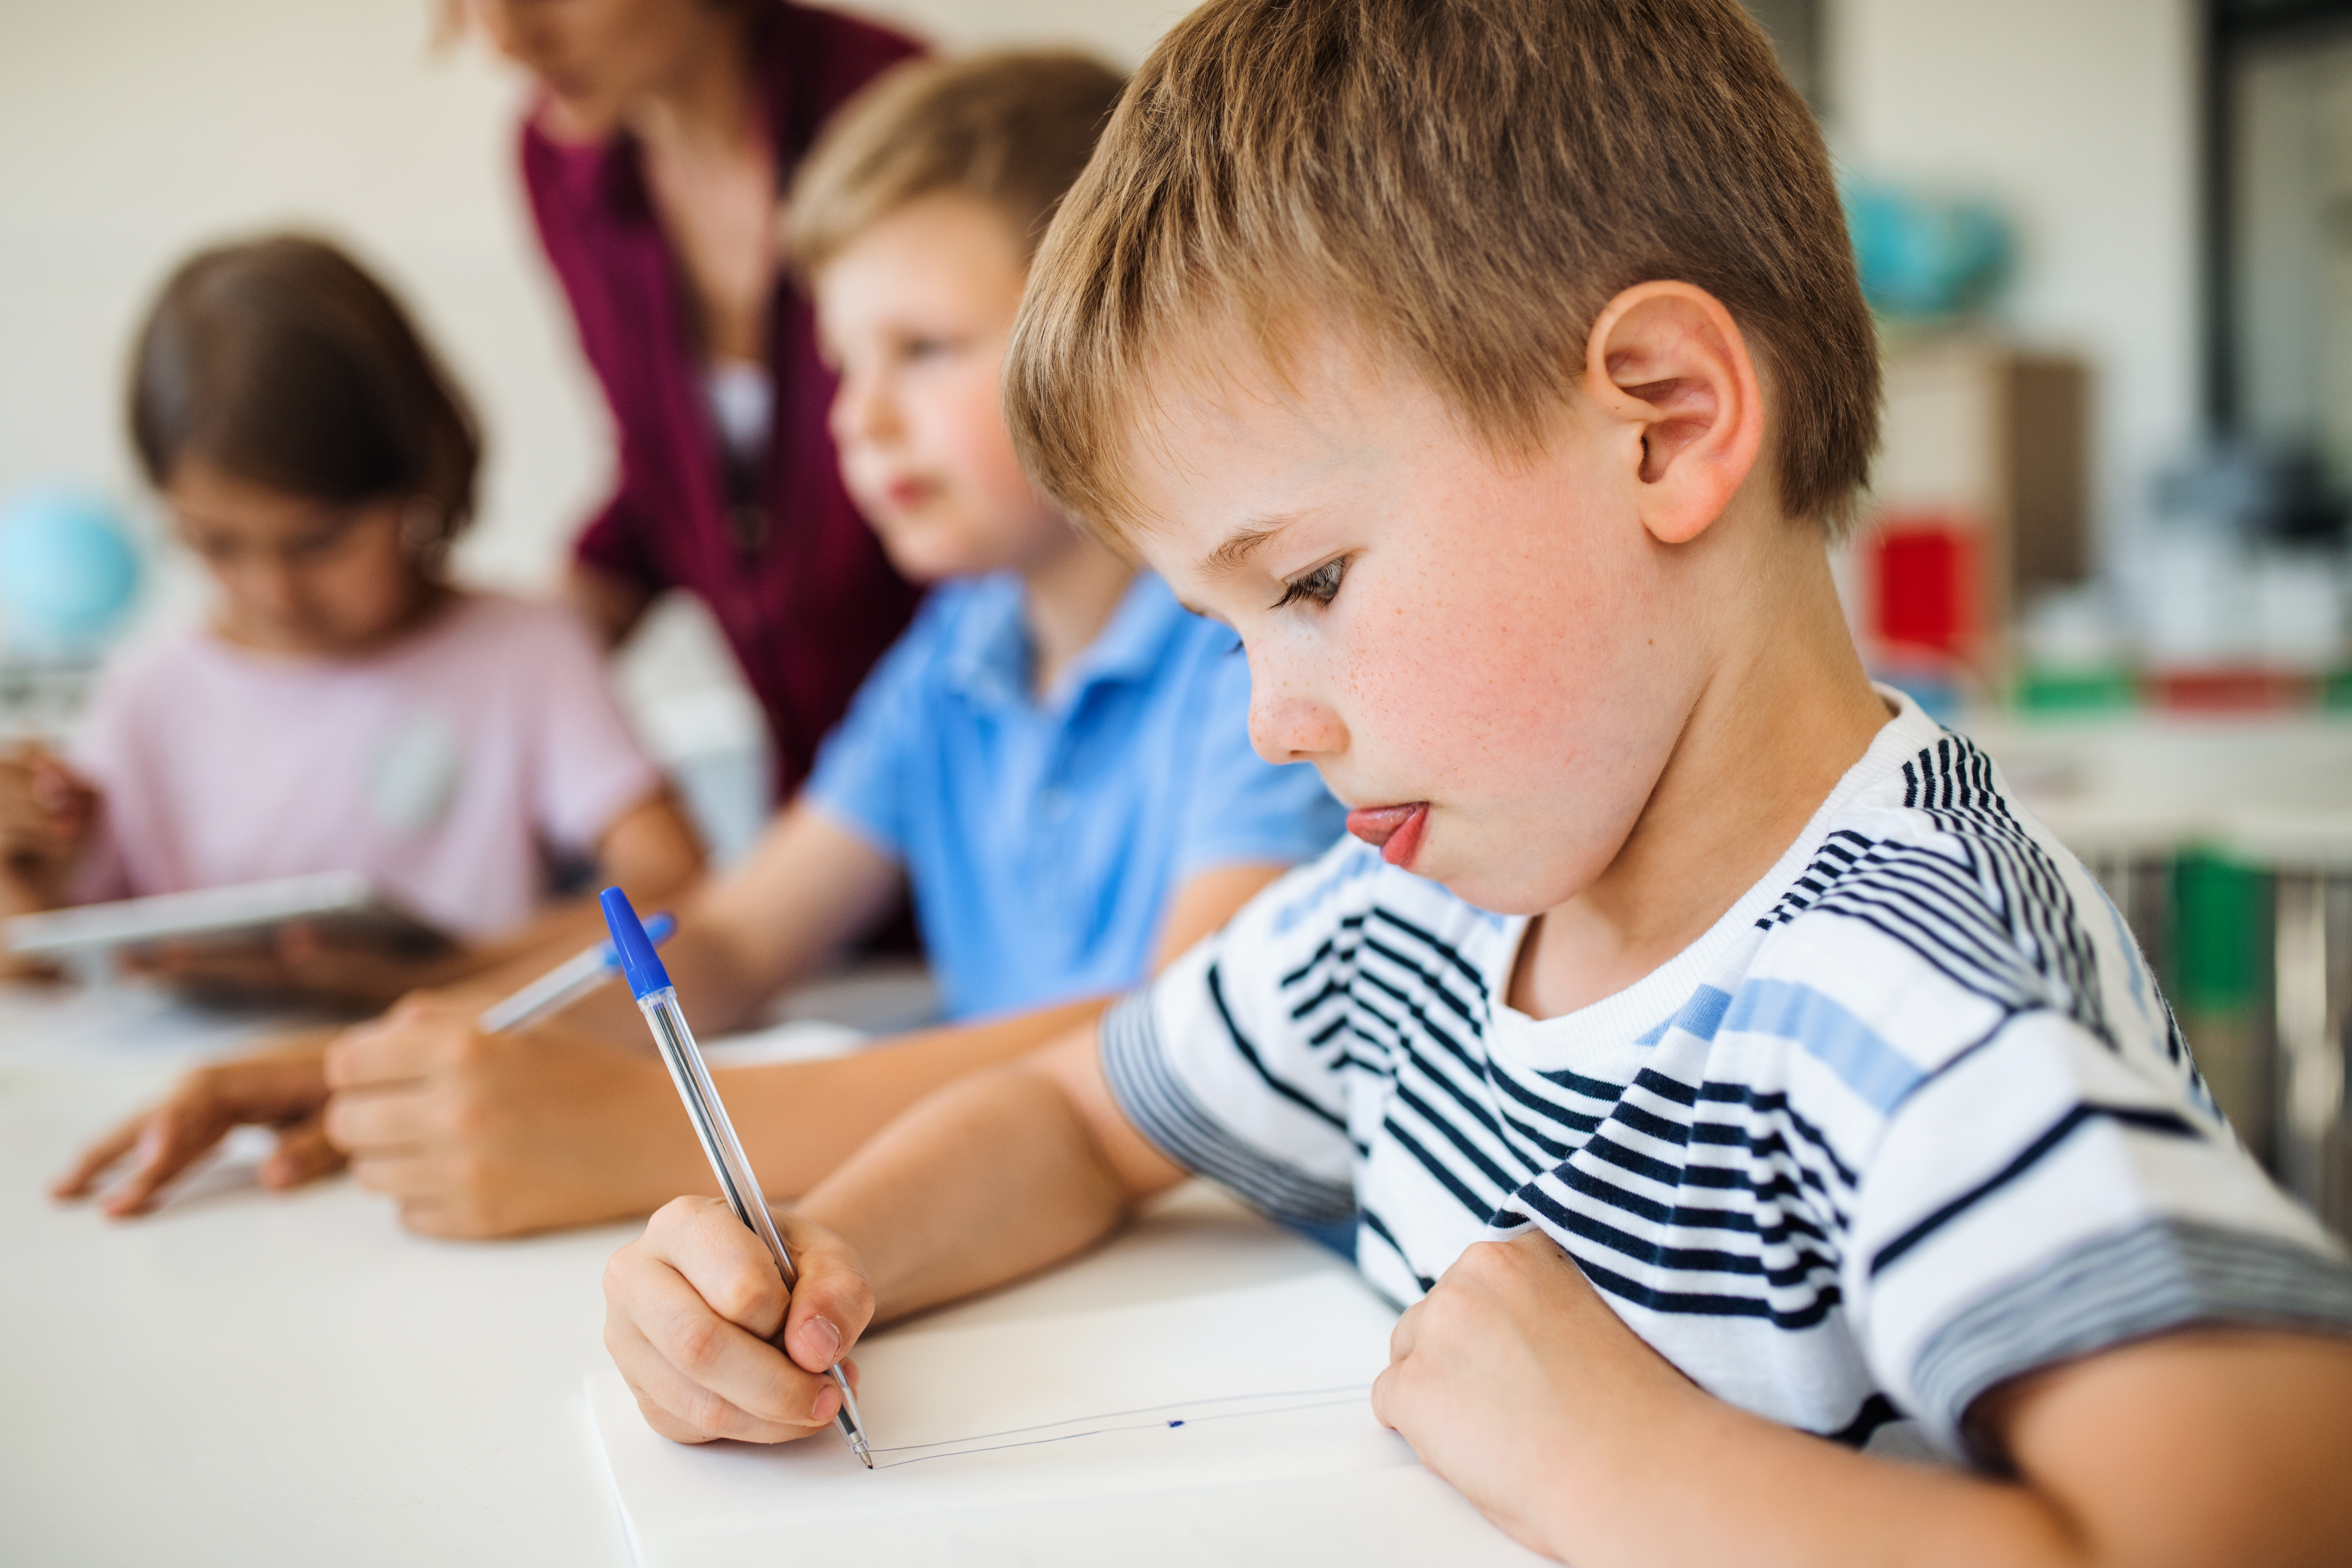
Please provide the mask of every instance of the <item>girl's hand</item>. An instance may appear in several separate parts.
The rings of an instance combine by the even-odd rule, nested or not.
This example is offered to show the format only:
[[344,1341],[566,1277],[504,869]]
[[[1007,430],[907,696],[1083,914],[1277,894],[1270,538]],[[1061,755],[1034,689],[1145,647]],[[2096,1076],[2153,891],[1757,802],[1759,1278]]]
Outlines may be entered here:
[[377,943],[340,942],[310,921],[288,922],[262,940],[248,941],[164,941],[122,952],[122,969],[198,999],[241,1000],[250,998],[311,1001],[335,1007],[374,1011],[415,992],[439,986],[461,976],[475,961],[463,948],[419,958],[389,952]]
[[51,1185],[52,1197],[72,1199],[89,1196],[104,1173],[130,1155],[131,1168],[100,1206],[110,1217],[126,1217],[151,1210],[163,1189],[235,1126],[257,1123],[278,1130],[277,1147],[259,1169],[263,1186],[282,1191],[340,1168],[343,1156],[328,1142],[320,1121],[328,1092],[322,1063],[327,1035],[299,1037],[283,1047],[195,1069],[184,1077],[163,1102],[132,1117],[88,1147],[73,1168]]
[[61,905],[79,861],[94,832],[100,799],[98,790],[48,752],[34,743],[0,754],[0,914],[31,912]]
[[[604,1342],[652,1428],[677,1442],[698,1443],[722,1438],[772,1444],[804,1437],[829,1426],[840,1405],[840,1394],[825,1373],[844,1357],[872,1319],[874,1298],[858,1259],[845,1242],[786,1210],[773,1210],[777,1226],[796,1264],[799,1283],[789,1293],[762,1243],[719,1199],[679,1197],[656,1213],[642,1237],[613,1256],[603,1279],[608,1310]],[[856,1369],[844,1364],[854,1387]]]

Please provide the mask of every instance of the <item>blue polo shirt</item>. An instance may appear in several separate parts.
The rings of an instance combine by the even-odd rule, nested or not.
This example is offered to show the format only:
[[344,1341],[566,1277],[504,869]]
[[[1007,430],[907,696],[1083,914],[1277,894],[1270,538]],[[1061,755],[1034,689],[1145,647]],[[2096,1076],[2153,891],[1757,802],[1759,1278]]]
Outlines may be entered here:
[[1310,765],[1270,766],[1256,756],[1246,737],[1249,673],[1231,631],[1184,611],[1157,575],[1139,574],[1106,628],[1041,701],[1030,692],[1031,651],[1019,579],[1008,574],[951,583],[934,590],[907,631],[873,670],[819,754],[804,798],[905,867],[927,950],[950,1018],[1002,1014],[1131,987],[1146,975],[1169,900],[1190,877],[1224,864],[1306,862],[1340,833],[1345,816]]

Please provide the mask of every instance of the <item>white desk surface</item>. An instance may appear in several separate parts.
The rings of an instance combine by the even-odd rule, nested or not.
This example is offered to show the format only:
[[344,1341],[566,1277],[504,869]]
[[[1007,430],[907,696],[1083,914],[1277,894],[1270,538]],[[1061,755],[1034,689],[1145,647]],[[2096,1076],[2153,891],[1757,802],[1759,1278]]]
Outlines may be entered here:
[[[582,1393],[584,1373],[604,1364],[600,1271],[634,1224],[498,1244],[432,1241],[400,1231],[390,1206],[339,1179],[282,1196],[217,1179],[145,1219],[116,1224],[47,1198],[44,1185],[83,1142],[153,1095],[191,1058],[235,1046],[250,1026],[207,1021],[129,995],[47,997],[0,986],[0,1564],[625,1564],[630,1556]],[[1200,1188],[1186,1188],[1130,1235],[1072,1268],[957,1308],[935,1321],[1024,1316],[1259,1283],[1345,1265]]]

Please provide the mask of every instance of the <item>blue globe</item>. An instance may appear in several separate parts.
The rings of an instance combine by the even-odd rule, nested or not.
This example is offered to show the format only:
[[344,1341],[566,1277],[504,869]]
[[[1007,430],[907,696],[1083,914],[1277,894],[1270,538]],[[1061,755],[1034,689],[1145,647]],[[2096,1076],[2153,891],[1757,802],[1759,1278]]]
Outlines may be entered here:
[[2014,248],[2009,223],[1999,210],[1983,200],[1941,199],[1896,186],[1849,178],[1841,190],[1863,287],[1871,306],[1885,316],[1916,320],[1948,318],[1981,308],[2000,290],[2010,271]]
[[37,486],[20,490],[0,507],[0,637],[22,651],[55,655],[94,651],[118,625],[135,599],[140,577],[140,557],[119,511],[102,498],[66,486]]

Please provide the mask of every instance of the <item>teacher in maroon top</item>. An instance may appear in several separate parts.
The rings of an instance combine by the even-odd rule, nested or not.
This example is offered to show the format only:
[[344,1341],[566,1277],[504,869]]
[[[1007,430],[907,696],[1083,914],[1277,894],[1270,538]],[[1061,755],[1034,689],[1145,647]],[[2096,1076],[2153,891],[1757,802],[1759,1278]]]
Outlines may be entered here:
[[810,309],[791,285],[775,249],[777,197],[827,115],[877,73],[919,50],[904,37],[838,14],[771,0],[470,0],[469,9],[500,51],[530,69],[543,89],[521,131],[521,168],[542,244],[565,291],[619,435],[618,489],[579,537],[568,589],[611,643],[625,637],[661,590],[684,586],[709,604],[768,716],[777,752],[779,796],[790,795],[870,666],[906,624],[918,595],[893,573],[843,488],[825,423],[833,380],[818,359]]

